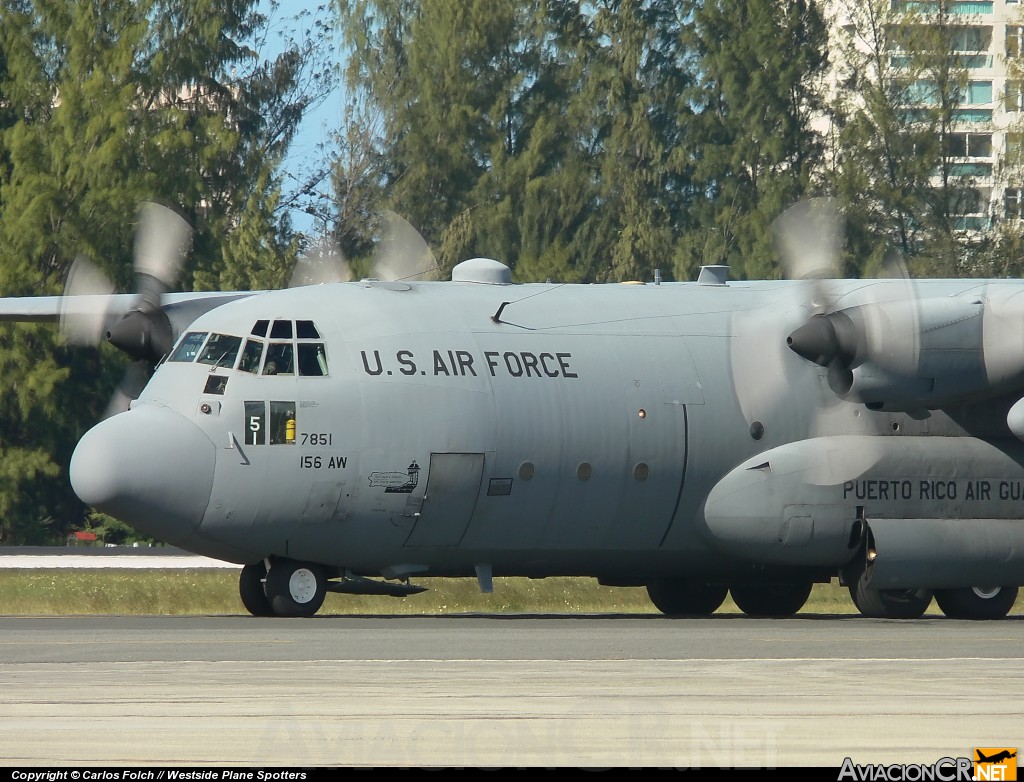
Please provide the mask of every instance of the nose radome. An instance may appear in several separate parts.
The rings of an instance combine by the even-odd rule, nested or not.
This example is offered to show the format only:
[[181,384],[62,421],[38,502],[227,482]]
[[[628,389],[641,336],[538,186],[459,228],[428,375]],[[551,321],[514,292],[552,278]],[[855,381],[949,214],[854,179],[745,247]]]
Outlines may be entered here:
[[149,404],[111,417],[89,430],[76,447],[70,465],[71,483],[78,497],[85,503],[167,543],[184,545],[201,523],[211,496],[216,455],[215,445],[196,425],[165,407]]

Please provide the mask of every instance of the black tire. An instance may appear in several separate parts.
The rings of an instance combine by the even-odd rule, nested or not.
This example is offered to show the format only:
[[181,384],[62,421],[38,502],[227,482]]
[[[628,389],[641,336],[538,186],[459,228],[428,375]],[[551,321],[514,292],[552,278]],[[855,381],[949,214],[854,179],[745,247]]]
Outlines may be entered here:
[[311,617],[319,610],[323,603],[326,593],[326,578],[322,569],[319,565],[287,559],[275,559],[272,564],[266,578],[266,593],[274,614],[283,617]]
[[697,617],[710,615],[722,605],[729,589],[723,585],[702,583],[677,579],[664,579],[648,583],[647,590],[650,598],[654,605],[663,613],[670,616],[688,616]]
[[931,590],[922,588],[916,589],[874,589],[866,585],[866,576],[862,573],[857,579],[849,584],[850,593],[854,603],[862,615],[873,618],[914,619],[921,617],[930,605],[933,595]]
[[266,568],[263,562],[245,565],[242,569],[239,579],[239,594],[244,607],[251,615],[259,617],[273,616],[274,612],[265,590]]
[[748,585],[738,585],[730,588],[731,595],[738,608],[750,617],[787,617],[796,614],[805,604],[814,586],[811,582]]
[[936,590],[935,598],[939,607],[947,617],[957,619],[982,620],[1001,619],[1006,617],[1017,599],[1019,588],[1015,587],[976,587]]

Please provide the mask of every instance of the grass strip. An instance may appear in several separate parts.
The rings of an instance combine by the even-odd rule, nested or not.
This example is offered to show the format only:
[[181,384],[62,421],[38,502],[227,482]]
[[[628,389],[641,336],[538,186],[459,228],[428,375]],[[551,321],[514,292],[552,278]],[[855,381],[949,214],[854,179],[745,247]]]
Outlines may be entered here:
[[[0,570],[0,615],[228,615],[245,613],[238,596],[237,571],[229,569],[10,569]],[[430,591],[404,598],[329,594],[320,613],[338,615],[439,615],[471,612],[494,613],[563,613],[658,614],[643,588],[607,587],[599,585],[595,579],[558,577],[545,579],[495,578],[493,594],[481,594],[474,579],[425,578],[416,580]],[[825,614],[856,614],[847,590],[835,582],[816,585],[802,613]],[[729,597],[717,613],[740,613]],[[1024,613],[1024,595],[1011,613]],[[928,613],[940,613],[933,602]]]

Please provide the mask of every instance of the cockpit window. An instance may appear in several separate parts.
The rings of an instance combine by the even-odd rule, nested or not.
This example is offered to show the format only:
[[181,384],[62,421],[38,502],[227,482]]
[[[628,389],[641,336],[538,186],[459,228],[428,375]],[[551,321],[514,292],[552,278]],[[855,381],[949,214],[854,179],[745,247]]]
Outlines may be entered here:
[[299,376],[322,376],[327,374],[327,364],[323,343],[301,343],[297,344]]
[[328,375],[328,368],[325,345],[321,340],[321,334],[312,320],[267,320],[258,320],[252,329],[253,336],[267,336],[274,341],[267,345],[265,353],[263,343],[251,337],[247,339],[238,364],[239,371],[257,373],[262,358],[262,375],[293,375],[322,377]]
[[168,360],[172,362],[191,362],[195,360],[207,336],[208,332],[188,332],[181,340],[173,352]]
[[271,338],[282,339],[292,339],[292,322],[289,320],[275,320],[271,330]]
[[262,342],[254,339],[248,339],[243,349],[241,358],[239,362],[238,370],[254,374],[258,372],[264,346]]
[[293,344],[289,343],[271,343],[266,352],[266,358],[263,369],[262,375],[294,375],[293,350]]
[[198,360],[199,363],[208,364],[218,367],[233,367],[241,344],[241,337],[219,334],[211,335],[203,351]]
[[319,339],[320,335],[313,322],[308,320],[296,320],[296,337],[299,339]]

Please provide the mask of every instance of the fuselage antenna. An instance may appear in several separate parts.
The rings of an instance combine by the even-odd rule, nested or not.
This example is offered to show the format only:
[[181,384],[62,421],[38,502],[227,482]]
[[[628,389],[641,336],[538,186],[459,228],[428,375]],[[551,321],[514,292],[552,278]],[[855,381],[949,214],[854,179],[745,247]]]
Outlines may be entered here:
[[507,301],[502,303],[496,312],[491,318],[492,322],[496,324],[501,324],[501,315],[504,309],[510,302]]

